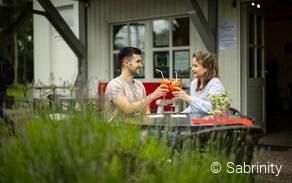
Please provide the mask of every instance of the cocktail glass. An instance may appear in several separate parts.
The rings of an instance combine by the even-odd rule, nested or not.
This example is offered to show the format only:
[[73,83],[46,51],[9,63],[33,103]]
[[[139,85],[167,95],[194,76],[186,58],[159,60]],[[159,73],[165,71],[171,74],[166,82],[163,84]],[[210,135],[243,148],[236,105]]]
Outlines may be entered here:
[[[170,81],[167,79],[163,79],[160,84],[161,85],[166,85],[168,88],[169,90],[170,85]],[[163,104],[164,106],[165,95],[163,97]]]
[[180,82],[177,77],[177,73],[175,70],[175,74],[176,78],[175,81],[172,82],[173,87],[172,85],[172,91],[170,92],[175,91],[180,91],[178,89],[174,89],[174,87],[180,87]]
[[[162,77],[162,80],[160,85],[166,85],[169,89],[170,83],[170,81],[169,80],[164,78],[163,72],[158,69],[154,69],[157,71],[155,72],[160,72]],[[165,96],[163,96],[163,103],[162,104],[164,105]]]
[[173,88],[176,87],[180,87],[180,81],[172,81],[170,84],[169,88],[170,92],[178,91],[180,90]]

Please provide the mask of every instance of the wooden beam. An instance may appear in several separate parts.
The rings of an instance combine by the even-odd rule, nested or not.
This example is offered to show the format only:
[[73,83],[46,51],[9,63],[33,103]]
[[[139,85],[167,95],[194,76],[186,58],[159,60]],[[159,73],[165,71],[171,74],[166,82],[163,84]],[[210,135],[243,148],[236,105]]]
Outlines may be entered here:
[[46,13],[46,17],[58,32],[72,50],[76,55],[79,59],[87,57],[86,50],[85,46],[81,43],[70,28],[50,1],[46,0],[37,0],[44,9]]
[[[80,96],[84,96],[84,92],[85,92],[88,75],[88,59],[87,57],[85,58],[79,58],[78,61],[78,75],[76,79],[75,84],[77,84],[79,89],[77,92],[77,96],[82,97]],[[87,6],[87,2],[79,1],[78,5],[79,9],[79,37],[80,41],[86,48],[87,50],[87,10],[86,12]],[[87,94],[86,92],[85,95]]]
[[217,6],[217,0],[208,0],[208,24],[212,32],[215,36],[216,39],[217,29],[217,24],[218,26],[217,21],[218,21],[217,18],[217,12],[218,14],[217,8],[218,4]]
[[208,22],[203,13],[199,4],[197,0],[184,0],[185,6],[186,8],[189,12],[190,17],[198,32],[204,44],[208,51],[213,52],[211,53],[216,53],[216,45],[215,34],[210,27]]

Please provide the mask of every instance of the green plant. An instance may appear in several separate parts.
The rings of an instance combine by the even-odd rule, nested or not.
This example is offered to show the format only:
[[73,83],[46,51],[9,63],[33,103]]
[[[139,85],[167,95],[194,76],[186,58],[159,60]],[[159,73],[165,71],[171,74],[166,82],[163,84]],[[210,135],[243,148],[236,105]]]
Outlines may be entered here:
[[214,109],[217,109],[212,112],[209,111],[209,113],[213,114],[219,112],[217,113],[222,113],[222,110],[227,107],[226,106],[230,105],[230,104],[232,101],[232,99],[228,96],[233,93],[229,92],[231,91],[226,91],[222,94],[214,94],[212,95],[208,94],[208,98],[211,103],[212,104]]
[[68,89],[71,91],[75,91],[79,89],[79,88],[75,86],[72,86]]
[[[0,182],[28,182],[32,183],[45,182],[129,182],[133,183],[140,182],[242,182],[251,182],[251,178],[252,174],[236,173],[229,173],[224,169],[227,162],[234,162],[233,150],[228,157],[223,151],[219,153],[211,148],[201,154],[201,150],[195,151],[189,151],[188,146],[183,146],[182,153],[173,153],[172,146],[167,146],[166,139],[158,137],[149,138],[144,141],[140,140],[140,126],[126,125],[122,123],[116,122],[109,123],[96,113],[95,109],[88,105],[82,105],[81,111],[68,111],[69,119],[55,120],[48,118],[48,114],[52,113],[51,109],[47,106],[41,107],[40,114],[36,113],[25,113],[26,118],[21,119],[21,126],[18,121],[17,126],[16,136],[8,136],[7,127],[0,128],[0,135],[5,135],[6,138],[0,138]],[[221,173],[215,174],[211,172],[210,165],[214,162],[220,162],[223,168]]]

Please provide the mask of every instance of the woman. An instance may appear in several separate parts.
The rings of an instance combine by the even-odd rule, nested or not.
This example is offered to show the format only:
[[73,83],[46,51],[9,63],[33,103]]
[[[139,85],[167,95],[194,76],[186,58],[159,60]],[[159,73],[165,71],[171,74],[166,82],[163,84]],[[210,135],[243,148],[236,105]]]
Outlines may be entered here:
[[212,105],[208,99],[208,94],[224,94],[224,89],[223,85],[219,79],[218,68],[216,61],[209,51],[201,51],[193,54],[193,57],[191,70],[195,79],[191,82],[190,87],[190,95],[186,94],[180,87],[176,87],[176,92],[172,92],[173,95],[178,98],[189,103],[189,107],[184,110],[183,113],[208,113],[209,110],[212,111]]

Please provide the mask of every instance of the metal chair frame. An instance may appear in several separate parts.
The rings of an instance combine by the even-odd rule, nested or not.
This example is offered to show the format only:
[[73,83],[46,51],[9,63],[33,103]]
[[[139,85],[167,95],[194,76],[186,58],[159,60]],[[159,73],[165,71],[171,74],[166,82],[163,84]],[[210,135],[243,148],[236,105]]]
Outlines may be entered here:
[[231,107],[230,106],[229,113],[230,114],[241,115],[241,112],[235,108]]
[[258,143],[260,137],[264,135],[264,131],[261,127],[257,126],[253,126],[249,127],[241,125],[230,125],[228,126],[216,127],[202,130],[185,135],[181,135],[174,146],[173,153],[179,153],[186,150],[186,151],[195,150],[202,154],[206,152],[211,151],[217,153],[226,152],[227,158],[234,154],[235,156],[236,163],[240,164],[244,162],[251,163],[253,156],[253,151]]

